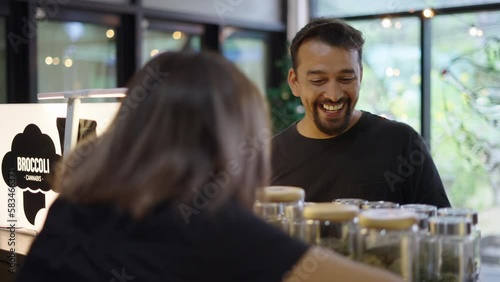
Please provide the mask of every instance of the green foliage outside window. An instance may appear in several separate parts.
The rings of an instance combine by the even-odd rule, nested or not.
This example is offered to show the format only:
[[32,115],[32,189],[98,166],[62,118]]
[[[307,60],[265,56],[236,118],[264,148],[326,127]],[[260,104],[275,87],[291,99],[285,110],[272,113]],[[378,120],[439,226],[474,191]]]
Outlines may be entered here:
[[292,65],[290,54],[288,54],[274,64],[279,68],[282,75],[281,83],[279,87],[267,89],[267,97],[269,102],[273,133],[276,134],[282,131],[295,122],[303,117],[304,111],[303,107],[299,98],[294,96],[287,82],[288,72]]

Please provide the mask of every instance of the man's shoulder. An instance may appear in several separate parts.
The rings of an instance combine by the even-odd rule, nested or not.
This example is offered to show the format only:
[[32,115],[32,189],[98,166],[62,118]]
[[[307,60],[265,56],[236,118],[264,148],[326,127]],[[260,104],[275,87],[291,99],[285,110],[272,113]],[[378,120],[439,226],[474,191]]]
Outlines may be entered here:
[[389,119],[380,115],[370,113],[370,112],[363,111],[364,122],[369,128],[378,133],[395,137],[398,136],[405,137],[418,135],[418,133],[413,127],[406,123],[395,120]]
[[287,142],[297,134],[296,127],[297,122],[295,122],[293,123],[283,130],[277,133],[273,136],[272,141],[274,143]]

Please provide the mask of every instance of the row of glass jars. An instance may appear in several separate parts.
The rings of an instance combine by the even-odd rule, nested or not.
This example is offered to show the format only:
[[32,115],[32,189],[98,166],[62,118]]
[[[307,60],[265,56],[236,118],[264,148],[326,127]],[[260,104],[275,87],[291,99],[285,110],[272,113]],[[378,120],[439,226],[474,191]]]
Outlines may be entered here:
[[400,275],[407,281],[477,281],[480,267],[479,241],[480,233],[477,227],[477,213],[472,210],[451,208],[439,209],[433,206],[413,204],[400,206],[396,203],[386,202],[370,202],[359,199],[338,199],[331,203],[304,203],[305,194],[303,189],[297,187],[279,186],[266,187],[260,200],[255,203],[254,210],[260,217],[291,235],[308,243],[330,248],[338,253],[360,262],[392,271]]

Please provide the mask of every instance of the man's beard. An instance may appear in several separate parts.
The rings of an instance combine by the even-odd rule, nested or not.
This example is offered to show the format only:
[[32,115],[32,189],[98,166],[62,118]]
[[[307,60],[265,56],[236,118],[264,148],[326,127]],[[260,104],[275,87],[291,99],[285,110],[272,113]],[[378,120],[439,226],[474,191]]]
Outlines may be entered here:
[[332,136],[336,136],[341,134],[348,128],[350,119],[352,115],[351,104],[351,100],[347,99],[345,102],[344,107],[347,107],[345,116],[343,121],[339,124],[335,124],[328,121],[321,121],[318,111],[318,107],[314,107],[313,115],[313,119],[316,126],[320,131],[327,135]]

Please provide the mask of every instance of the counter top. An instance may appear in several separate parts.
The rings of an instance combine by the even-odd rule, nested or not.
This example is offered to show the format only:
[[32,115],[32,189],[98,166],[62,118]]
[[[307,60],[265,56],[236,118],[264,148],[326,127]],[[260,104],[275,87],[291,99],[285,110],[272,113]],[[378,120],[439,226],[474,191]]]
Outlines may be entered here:
[[14,248],[16,253],[24,255],[27,255],[32,243],[36,237],[38,232],[35,230],[20,228],[16,228],[15,233],[15,237],[11,234],[11,230],[2,227],[0,230],[0,249],[4,250],[9,252],[11,248]]

